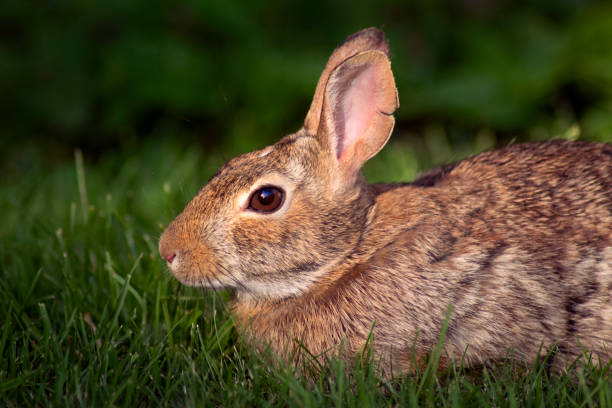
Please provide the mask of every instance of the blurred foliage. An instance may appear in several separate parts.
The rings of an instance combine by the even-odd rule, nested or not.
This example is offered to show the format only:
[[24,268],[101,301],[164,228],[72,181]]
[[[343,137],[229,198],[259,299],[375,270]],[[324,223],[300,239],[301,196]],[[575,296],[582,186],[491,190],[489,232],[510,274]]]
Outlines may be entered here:
[[369,2],[330,0],[287,1],[213,0],[157,1],[93,1],[73,0],[37,2],[4,0],[0,6],[0,108],[6,116],[0,123],[0,134],[7,144],[48,140],[46,145],[70,155],[75,145],[94,152],[122,145],[134,145],[150,137],[179,137],[224,149],[232,154],[269,143],[300,127],[317,80],[330,52],[349,34],[368,26],[382,27],[390,41],[401,106],[397,114],[396,138],[416,134],[453,142],[471,140],[472,147],[496,145],[498,139],[519,136],[529,139],[550,138],[577,123],[583,138],[612,141],[612,3],[601,1],[571,0],[516,2],[505,0],[404,1],[384,0]]

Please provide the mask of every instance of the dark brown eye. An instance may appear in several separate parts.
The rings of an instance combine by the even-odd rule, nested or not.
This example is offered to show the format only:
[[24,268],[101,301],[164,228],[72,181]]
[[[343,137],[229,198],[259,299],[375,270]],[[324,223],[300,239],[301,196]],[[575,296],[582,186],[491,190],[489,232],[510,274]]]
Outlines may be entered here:
[[276,211],[283,203],[285,194],[283,190],[277,187],[271,186],[265,186],[255,191],[252,195],[249,201],[249,209],[251,209],[258,212],[269,213]]

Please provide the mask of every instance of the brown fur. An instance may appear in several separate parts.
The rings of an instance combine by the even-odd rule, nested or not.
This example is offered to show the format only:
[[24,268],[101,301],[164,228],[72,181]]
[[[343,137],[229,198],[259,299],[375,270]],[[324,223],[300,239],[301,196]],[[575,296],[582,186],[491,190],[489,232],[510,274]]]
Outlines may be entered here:
[[[391,113],[397,106],[395,87],[386,56],[388,49],[381,32],[371,29],[353,35],[333,53],[320,82],[304,128],[265,149],[239,156],[224,166],[166,229],[160,242],[160,252],[177,278],[190,285],[236,288],[233,310],[241,327],[258,341],[269,345],[280,355],[294,354],[299,340],[313,355],[326,355],[344,341],[347,358],[362,350],[373,326],[374,346],[388,369],[409,370],[412,350],[419,362],[436,345],[448,305],[453,306],[445,347],[446,357],[476,364],[502,359],[510,346],[520,360],[528,362],[554,344],[571,359],[581,354],[581,346],[608,362],[612,338],[612,145],[558,141],[515,145],[487,152],[428,173],[410,184],[367,185],[357,169],[385,144],[394,122]],[[243,203],[253,189],[264,184],[280,185],[287,193],[288,201],[278,213],[265,215],[248,212]],[[355,140],[346,135],[345,116],[351,118],[351,105],[344,100],[361,92],[379,107],[364,112],[373,116]]]

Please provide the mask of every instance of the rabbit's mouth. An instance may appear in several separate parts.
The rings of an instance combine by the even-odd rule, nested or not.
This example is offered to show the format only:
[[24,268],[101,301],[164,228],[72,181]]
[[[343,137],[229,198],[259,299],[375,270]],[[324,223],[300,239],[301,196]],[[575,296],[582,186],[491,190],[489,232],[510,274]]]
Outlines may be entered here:
[[243,286],[240,280],[236,274],[219,265],[207,264],[207,267],[197,263],[189,262],[187,254],[182,255],[180,252],[171,260],[167,260],[168,268],[175,278],[187,286],[208,288],[215,289],[238,288]]
[[194,240],[187,236],[178,229],[174,227],[174,224],[170,224],[161,237],[159,244],[159,251],[161,256],[166,262],[168,268],[175,278],[185,285],[198,287],[215,288],[222,288],[235,287],[240,285],[240,281],[235,274],[216,262],[213,251],[206,245],[199,243],[194,244]]

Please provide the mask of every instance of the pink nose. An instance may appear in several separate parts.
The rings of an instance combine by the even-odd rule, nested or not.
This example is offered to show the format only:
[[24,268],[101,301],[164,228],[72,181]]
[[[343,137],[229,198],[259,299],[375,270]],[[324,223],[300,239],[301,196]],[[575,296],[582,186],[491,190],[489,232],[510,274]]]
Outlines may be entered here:
[[172,262],[175,258],[176,257],[176,253],[172,253],[168,255],[162,257],[169,263],[173,263]]
[[174,223],[171,223],[166,229],[160,238],[158,249],[160,254],[163,259],[170,263],[176,258],[177,254],[177,247],[175,230],[173,227]]

